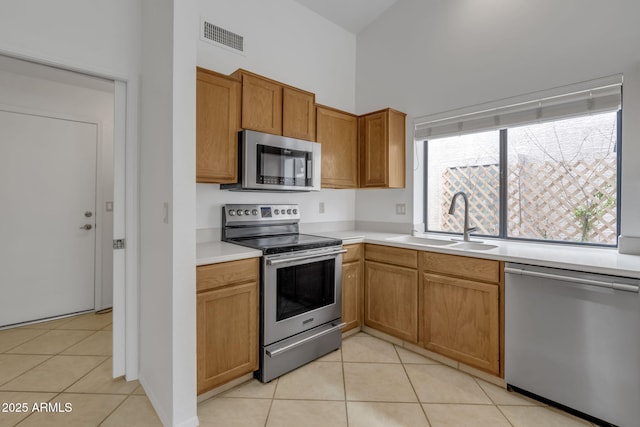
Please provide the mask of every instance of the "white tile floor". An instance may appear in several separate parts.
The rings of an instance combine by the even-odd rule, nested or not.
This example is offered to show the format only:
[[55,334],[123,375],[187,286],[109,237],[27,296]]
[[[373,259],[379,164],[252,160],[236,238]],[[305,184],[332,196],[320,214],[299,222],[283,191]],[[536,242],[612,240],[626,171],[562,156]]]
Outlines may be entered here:
[[[111,313],[97,314],[93,313],[0,331],[0,406],[0,427],[17,426],[25,427],[56,426],[160,426],[161,424],[138,381],[127,382],[123,379],[112,379],[111,374],[112,335],[111,328]],[[70,403],[71,412],[33,412],[33,404],[51,403],[50,407],[62,409]],[[17,412],[15,407],[8,406],[16,403],[27,403],[27,412]]]
[[[253,380],[199,404],[198,411],[201,426],[333,427],[458,426],[516,427],[541,426],[586,426],[590,424],[431,360],[363,333],[346,338],[341,349],[266,384]],[[111,314],[88,314],[0,332],[0,405],[25,401],[30,409],[26,412],[0,412],[0,427],[11,426],[161,426],[160,422],[139,383],[111,378]],[[64,413],[39,413],[31,411],[33,403],[71,404],[72,411]]]
[[199,404],[198,413],[201,426],[251,426],[284,427],[289,426],[374,427],[465,426],[489,427],[512,426],[516,427],[541,426],[556,427],[587,426],[591,424],[513,393],[454,369],[363,333],[344,339],[343,348],[266,384],[253,380]]

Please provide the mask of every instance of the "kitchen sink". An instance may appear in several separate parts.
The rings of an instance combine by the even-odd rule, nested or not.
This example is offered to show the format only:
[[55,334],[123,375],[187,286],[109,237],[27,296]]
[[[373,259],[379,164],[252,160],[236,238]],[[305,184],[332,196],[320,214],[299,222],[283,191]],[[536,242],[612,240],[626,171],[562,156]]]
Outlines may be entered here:
[[400,236],[388,238],[386,240],[390,241],[423,245],[430,246],[439,246],[452,245],[456,242],[452,241],[425,237],[411,236]]
[[477,242],[459,242],[461,243],[456,243],[451,247],[453,248],[467,250],[488,250],[493,249],[499,247],[496,245],[489,244]]

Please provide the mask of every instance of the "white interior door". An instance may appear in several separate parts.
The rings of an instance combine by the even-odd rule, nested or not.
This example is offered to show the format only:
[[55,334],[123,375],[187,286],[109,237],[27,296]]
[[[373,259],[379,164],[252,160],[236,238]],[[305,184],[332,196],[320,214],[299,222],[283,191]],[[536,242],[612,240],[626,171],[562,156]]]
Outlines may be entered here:
[[0,110],[0,242],[0,326],[2,326],[94,309],[95,254],[96,170],[98,129],[96,124],[5,110]]

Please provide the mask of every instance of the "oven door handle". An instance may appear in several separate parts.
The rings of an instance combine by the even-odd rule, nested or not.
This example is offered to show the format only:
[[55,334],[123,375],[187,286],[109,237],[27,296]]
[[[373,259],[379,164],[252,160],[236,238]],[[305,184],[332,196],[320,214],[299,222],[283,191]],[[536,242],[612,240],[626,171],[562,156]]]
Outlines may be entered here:
[[324,257],[325,256],[329,256],[342,254],[348,251],[343,249],[342,250],[330,252],[319,254],[315,254],[303,256],[280,259],[273,260],[269,259],[266,261],[267,265],[277,265],[285,263],[308,259]]
[[266,351],[267,356],[271,357],[275,357],[283,353],[293,349],[308,342],[333,332],[343,327],[347,324],[344,322],[333,326],[332,328],[324,330],[315,334],[285,346],[277,349],[273,351]]

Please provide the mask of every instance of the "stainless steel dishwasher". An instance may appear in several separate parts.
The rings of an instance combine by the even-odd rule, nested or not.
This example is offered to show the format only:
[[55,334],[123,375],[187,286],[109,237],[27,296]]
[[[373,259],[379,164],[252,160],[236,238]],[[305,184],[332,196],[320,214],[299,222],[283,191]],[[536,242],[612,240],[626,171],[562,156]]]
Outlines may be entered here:
[[509,387],[561,407],[599,424],[632,427],[640,426],[640,297],[638,293],[640,280],[627,278],[507,263],[505,269],[505,380]]

